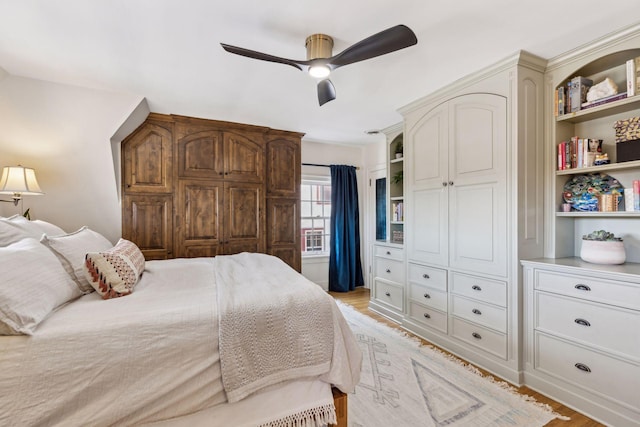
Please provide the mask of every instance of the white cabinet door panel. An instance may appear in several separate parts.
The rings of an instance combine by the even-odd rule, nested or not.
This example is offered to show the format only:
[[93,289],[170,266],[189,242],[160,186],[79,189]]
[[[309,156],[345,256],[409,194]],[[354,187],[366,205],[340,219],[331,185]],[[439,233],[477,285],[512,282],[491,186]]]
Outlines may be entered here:
[[444,266],[448,266],[448,214],[447,191],[442,187],[436,189],[417,190],[411,193],[411,202],[409,206],[409,228],[411,234],[407,236],[408,250],[408,260],[429,263]]

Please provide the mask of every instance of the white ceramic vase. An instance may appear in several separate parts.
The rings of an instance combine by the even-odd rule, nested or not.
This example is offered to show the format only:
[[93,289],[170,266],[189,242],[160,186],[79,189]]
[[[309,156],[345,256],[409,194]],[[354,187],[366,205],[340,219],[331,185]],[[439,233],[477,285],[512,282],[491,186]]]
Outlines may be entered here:
[[587,262],[599,264],[623,264],[626,259],[625,249],[622,241],[607,241],[585,240],[583,239],[580,253],[580,257]]

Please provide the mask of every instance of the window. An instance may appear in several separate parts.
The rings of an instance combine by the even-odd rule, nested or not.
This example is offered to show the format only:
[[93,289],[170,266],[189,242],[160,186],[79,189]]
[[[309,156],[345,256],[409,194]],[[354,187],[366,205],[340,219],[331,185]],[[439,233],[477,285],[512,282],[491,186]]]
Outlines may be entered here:
[[303,176],[301,190],[301,247],[302,255],[329,255],[330,233],[331,199],[331,185],[329,177],[324,177],[304,178]]

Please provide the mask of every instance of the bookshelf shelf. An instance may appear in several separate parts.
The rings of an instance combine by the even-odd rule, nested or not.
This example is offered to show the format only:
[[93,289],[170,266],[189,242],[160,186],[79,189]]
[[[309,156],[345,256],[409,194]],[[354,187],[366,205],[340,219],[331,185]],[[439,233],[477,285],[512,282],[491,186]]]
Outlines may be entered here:
[[404,197],[402,196],[398,196],[396,197],[391,197],[390,200],[393,201],[403,201]]
[[557,217],[592,218],[604,218],[608,217],[623,218],[640,218],[640,211],[634,212],[621,211],[609,212],[577,212],[556,212]]
[[625,99],[614,101],[594,107],[563,115],[557,117],[557,122],[580,123],[585,121],[592,120],[613,115],[632,111],[640,107],[640,95],[636,95]]
[[576,168],[561,170],[556,171],[556,175],[560,176],[565,175],[573,175],[587,173],[609,172],[613,171],[629,169],[636,169],[640,168],[640,160],[635,161],[617,163],[613,163],[605,165],[595,166],[590,167]]
[[398,158],[390,160],[391,165],[392,164],[399,163],[403,162],[404,158]]

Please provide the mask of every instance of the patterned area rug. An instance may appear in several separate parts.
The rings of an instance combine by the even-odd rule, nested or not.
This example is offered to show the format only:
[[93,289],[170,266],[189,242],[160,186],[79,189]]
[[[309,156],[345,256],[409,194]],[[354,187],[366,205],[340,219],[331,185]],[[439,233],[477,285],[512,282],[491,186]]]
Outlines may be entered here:
[[339,306],[355,334],[363,353],[361,380],[354,393],[348,396],[348,409],[349,427],[360,427],[485,426],[543,426],[554,418],[564,418],[552,412],[548,406],[536,402],[531,398],[519,394],[508,384],[483,375],[474,367],[463,364],[456,359],[430,346],[422,346],[418,340],[362,314],[351,307],[338,301]]

